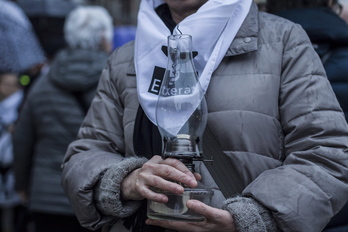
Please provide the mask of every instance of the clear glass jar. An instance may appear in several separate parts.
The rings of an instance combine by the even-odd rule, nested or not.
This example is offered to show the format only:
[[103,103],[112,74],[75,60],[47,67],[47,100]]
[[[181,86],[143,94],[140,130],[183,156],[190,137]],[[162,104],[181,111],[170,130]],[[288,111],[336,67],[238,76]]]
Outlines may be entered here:
[[168,192],[162,191],[158,189],[152,189],[153,191],[161,193],[166,195],[169,199],[167,203],[160,203],[152,201],[148,201],[147,214],[148,217],[154,219],[167,220],[182,221],[186,221],[197,222],[205,220],[205,217],[194,212],[186,207],[187,201],[191,199],[198,200],[210,206],[211,199],[213,195],[213,191],[204,187],[202,183],[198,182],[198,186],[195,188],[184,188],[183,194],[175,194]]

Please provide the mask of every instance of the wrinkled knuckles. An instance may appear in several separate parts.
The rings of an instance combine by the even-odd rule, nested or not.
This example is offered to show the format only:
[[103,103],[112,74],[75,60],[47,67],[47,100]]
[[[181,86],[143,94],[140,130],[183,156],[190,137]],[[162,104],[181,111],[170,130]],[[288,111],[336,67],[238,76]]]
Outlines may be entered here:
[[141,168],[140,173],[141,173],[145,171],[151,169],[149,170],[153,170],[155,167],[155,165],[154,164],[150,162],[146,162]]
[[150,193],[149,192],[150,190],[149,189],[144,187],[144,188],[139,189],[139,193],[143,198],[147,198],[147,197]]
[[171,177],[173,173],[173,170],[171,168],[167,167],[165,169],[164,167],[163,173],[164,177]]
[[159,182],[157,178],[152,178],[151,181],[150,185],[153,187],[158,187],[159,186]]
[[140,183],[140,180],[144,180],[147,175],[144,170],[141,169],[138,173],[138,174],[137,178],[138,176],[137,181],[138,182]]
[[165,160],[169,162],[168,163],[172,166],[176,168],[180,166],[181,164],[182,166],[182,162],[177,159],[169,158]]
[[154,161],[154,162],[159,164],[159,163],[163,161],[162,157],[158,155],[154,155],[156,156],[153,156],[151,160]]

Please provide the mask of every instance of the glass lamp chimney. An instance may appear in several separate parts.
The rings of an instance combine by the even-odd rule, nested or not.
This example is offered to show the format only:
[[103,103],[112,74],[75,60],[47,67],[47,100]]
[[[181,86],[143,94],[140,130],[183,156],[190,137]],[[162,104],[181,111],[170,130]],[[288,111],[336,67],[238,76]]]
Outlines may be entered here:
[[[176,158],[183,162],[190,171],[195,172],[195,167],[193,161],[202,161],[202,138],[207,122],[207,106],[203,92],[193,63],[192,46],[192,39],[190,35],[172,35],[168,37],[168,59],[167,68],[161,86],[156,109],[156,115],[157,125],[163,141],[162,154],[162,159],[171,158]],[[191,188],[180,183],[184,188],[183,194],[174,194],[160,189],[152,188],[153,191],[164,194],[169,198],[168,203],[160,203],[153,201],[148,201],[147,216],[151,218],[165,220],[190,221],[203,221],[205,217],[192,211],[186,207],[187,201],[191,199],[199,200],[209,205],[213,192],[211,189],[206,189],[199,180],[196,188]]]
[[198,76],[193,63],[192,46],[192,39],[190,35],[172,35],[168,37],[168,61],[166,71],[162,83],[157,104],[156,115],[157,125],[163,140],[163,150],[162,157],[166,158],[170,157],[185,160],[189,159],[198,160],[202,160],[202,137],[207,121],[207,106],[202,88],[199,81]]

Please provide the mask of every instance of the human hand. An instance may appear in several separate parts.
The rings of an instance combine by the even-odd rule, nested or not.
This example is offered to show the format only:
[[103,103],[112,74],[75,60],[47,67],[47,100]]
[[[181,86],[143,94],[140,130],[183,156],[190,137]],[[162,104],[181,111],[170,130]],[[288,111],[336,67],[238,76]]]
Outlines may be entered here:
[[182,232],[217,232],[215,231],[224,232],[233,232],[237,231],[236,228],[233,217],[231,215],[228,211],[215,208],[211,207],[207,205],[202,202],[195,200],[188,200],[186,207],[199,214],[204,216],[206,219],[201,222],[189,222],[175,221],[163,220],[147,219],[145,224],[158,226]]
[[183,194],[184,188],[180,185],[172,181],[176,181],[193,188],[197,186],[196,178],[200,179],[199,175],[194,175],[182,162],[177,159],[169,158],[163,160],[159,155],[154,156],[140,168],[135,170],[125,177],[121,184],[121,192],[123,200],[141,200],[145,198],[151,200],[162,203],[168,202],[168,197],[163,194],[156,193],[149,188],[152,187],[178,194]]

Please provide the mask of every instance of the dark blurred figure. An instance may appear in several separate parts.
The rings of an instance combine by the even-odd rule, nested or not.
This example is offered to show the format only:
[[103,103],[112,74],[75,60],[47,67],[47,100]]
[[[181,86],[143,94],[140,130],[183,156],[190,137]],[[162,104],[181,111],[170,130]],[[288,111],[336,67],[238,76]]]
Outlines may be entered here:
[[35,31],[48,59],[51,61],[58,51],[65,47],[66,43],[64,37],[64,33],[63,31],[65,19],[69,12],[85,1],[69,0],[62,1],[60,0],[17,0],[19,6],[23,9],[25,13],[28,17],[32,24]]
[[101,72],[112,48],[112,37],[113,31],[112,18],[104,8],[95,6],[86,7],[81,6],[76,8],[67,16],[64,27],[64,33],[68,48],[61,50],[54,58],[47,75],[39,78],[33,85],[24,104],[17,123],[13,141],[14,143],[16,190],[28,198],[29,208],[33,215],[37,232],[69,232],[88,231],[80,226],[60,184],[61,176],[61,165],[63,157],[69,144],[74,140],[95,92]]
[[24,91],[26,86],[23,86],[19,83],[28,84],[21,77],[28,73],[37,75],[46,59],[28,18],[17,4],[10,1],[2,0],[0,3],[0,219],[0,231],[6,228],[11,230],[16,228],[16,232],[26,230],[20,230],[21,226],[25,225],[26,217],[24,204],[14,190],[13,159],[12,133],[14,129],[14,124],[17,119],[20,107],[24,98]]
[[[337,0],[267,0],[267,11],[281,16],[301,25],[305,30],[309,36],[314,47],[322,61],[328,77],[339,102],[345,114],[346,119],[348,122],[348,26],[341,16],[343,8]],[[333,218],[324,231],[329,232],[348,232],[348,202],[341,212]]]
[[258,7],[260,11],[266,11],[266,6],[267,0],[254,0]]

